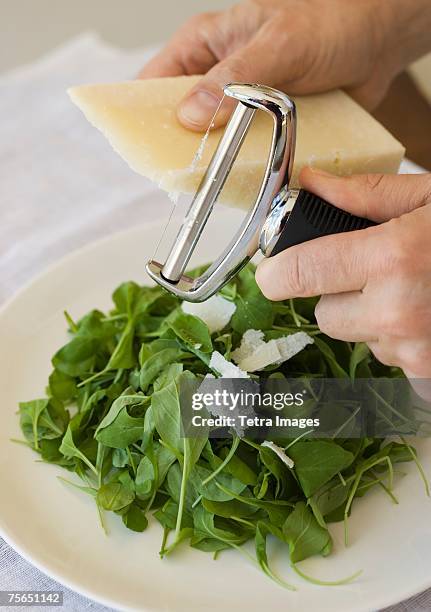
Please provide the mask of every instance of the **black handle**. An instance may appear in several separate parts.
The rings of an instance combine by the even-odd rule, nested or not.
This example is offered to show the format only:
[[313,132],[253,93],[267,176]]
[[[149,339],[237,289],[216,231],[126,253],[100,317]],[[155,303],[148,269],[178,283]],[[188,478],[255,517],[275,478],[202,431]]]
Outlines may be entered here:
[[338,208],[319,197],[305,190],[300,190],[292,210],[270,255],[273,256],[290,247],[322,236],[362,229],[376,225],[374,222],[351,214]]

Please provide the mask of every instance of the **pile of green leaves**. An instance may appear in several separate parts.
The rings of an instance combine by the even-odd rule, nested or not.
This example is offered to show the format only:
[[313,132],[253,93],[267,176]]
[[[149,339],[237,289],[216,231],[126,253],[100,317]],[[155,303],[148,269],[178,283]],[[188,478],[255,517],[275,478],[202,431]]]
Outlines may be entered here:
[[255,546],[254,561],[275,580],[267,559],[267,539],[270,534],[286,545],[286,553],[299,574],[295,563],[313,555],[329,555],[332,544],[328,523],[347,519],[355,500],[371,489],[379,486],[396,502],[392,489],[394,465],[416,459],[414,450],[405,442],[385,442],[379,439],[311,439],[277,440],[296,464],[290,470],[272,450],[251,440],[232,437],[224,439],[182,439],[180,429],[179,383],[184,377],[201,378],[208,373],[211,354],[216,349],[228,359],[248,328],[262,329],[267,340],[302,330],[313,336],[315,342],[283,365],[266,369],[261,375],[321,377],[397,376],[400,372],[377,363],[364,345],[331,340],[320,332],[314,320],[314,298],[272,304],[260,292],[254,280],[254,269],[248,266],[221,293],[237,305],[230,323],[221,333],[211,335],[204,321],[182,311],[180,300],[158,287],[142,287],[131,281],[118,286],[113,295],[114,308],[107,314],[94,309],[76,323],[66,314],[71,338],[53,357],[46,398],[20,403],[20,423],[26,441],[46,462],[56,464],[78,475],[83,484],[75,485],[94,498],[102,520],[104,511],[117,513],[126,527],[139,533],[146,529],[150,514],[163,526],[161,555],[167,554],[186,539],[193,548],[214,553],[233,547],[250,554],[242,545],[251,539]]

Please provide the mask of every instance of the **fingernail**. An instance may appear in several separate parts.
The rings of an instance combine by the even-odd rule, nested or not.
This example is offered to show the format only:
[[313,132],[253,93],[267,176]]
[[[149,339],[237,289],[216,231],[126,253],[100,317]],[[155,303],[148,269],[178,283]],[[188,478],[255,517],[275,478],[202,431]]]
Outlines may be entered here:
[[199,126],[206,128],[216,111],[220,101],[216,96],[206,91],[202,90],[193,94],[182,103],[179,109],[178,113],[181,120],[190,125]]

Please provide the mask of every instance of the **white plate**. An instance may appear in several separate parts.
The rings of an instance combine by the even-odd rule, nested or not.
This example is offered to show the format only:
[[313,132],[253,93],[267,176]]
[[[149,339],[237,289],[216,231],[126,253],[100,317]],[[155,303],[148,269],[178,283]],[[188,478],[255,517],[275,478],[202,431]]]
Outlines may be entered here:
[[[109,536],[105,536],[99,526],[96,510],[91,499],[59,481],[55,476],[66,474],[60,468],[36,462],[32,451],[9,440],[20,436],[16,411],[18,402],[43,395],[50,368],[50,356],[66,340],[63,312],[65,308],[77,318],[93,307],[108,308],[112,291],[122,280],[133,279],[141,283],[147,282],[143,264],[152,253],[163,224],[159,222],[113,236],[69,256],[17,295],[0,313],[0,379],[1,401],[0,424],[0,531],[2,536],[28,560],[65,585],[112,607],[132,610],[189,612],[205,610],[235,609],[250,612],[268,610],[352,612],[379,608],[392,604],[431,586],[431,541],[430,500],[425,497],[423,486],[413,465],[405,465],[406,476],[397,480],[396,493],[400,502],[396,507],[382,491],[376,490],[355,503],[350,525],[350,547],[344,548],[341,524],[332,527],[336,548],[329,558],[312,558],[301,564],[303,570],[321,579],[339,579],[362,568],[363,573],[353,584],[337,587],[321,587],[309,584],[293,574],[286,561],[285,549],[274,549],[274,568],[299,589],[295,592],[285,591],[266,577],[236,551],[223,552],[215,562],[211,555],[183,547],[170,557],[160,561],[158,555],[162,529],[154,522],[143,535],[127,531],[116,516],[108,516]],[[221,247],[228,226],[237,220],[237,212],[226,211],[217,217],[211,239],[201,254],[202,260],[212,259]],[[431,445],[429,440],[420,443],[420,456],[426,470],[431,474]]]

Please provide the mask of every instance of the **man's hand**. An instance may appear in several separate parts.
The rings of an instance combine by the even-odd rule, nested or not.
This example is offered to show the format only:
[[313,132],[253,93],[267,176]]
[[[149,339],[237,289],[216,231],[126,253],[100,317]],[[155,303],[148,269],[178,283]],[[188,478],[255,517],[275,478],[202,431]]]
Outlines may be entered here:
[[399,366],[411,377],[431,377],[431,174],[413,175],[359,175],[348,178],[337,178],[317,170],[305,169],[301,174],[301,185],[337,206],[354,214],[369,218],[382,224],[364,230],[323,237],[292,247],[281,253],[260,263],[256,273],[257,282],[265,295],[272,300],[322,295],[316,309],[317,322],[323,332],[336,339],[367,342],[378,359],[385,364]]
[[[294,95],[320,92],[341,87],[367,108],[375,107],[383,97],[391,81],[407,64],[430,48],[431,4],[428,0],[300,0],[246,0],[225,11],[198,15],[186,23],[174,36],[168,45],[143,68],[140,77],[146,78],[192,74],[206,74],[181,104],[178,110],[178,117],[185,126],[198,131],[206,129],[223,95],[223,86],[231,81],[256,82],[276,87]],[[216,127],[225,123],[232,109],[233,102],[226,102],[217,116]]]

